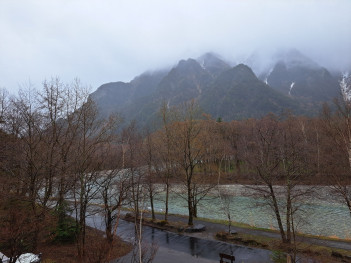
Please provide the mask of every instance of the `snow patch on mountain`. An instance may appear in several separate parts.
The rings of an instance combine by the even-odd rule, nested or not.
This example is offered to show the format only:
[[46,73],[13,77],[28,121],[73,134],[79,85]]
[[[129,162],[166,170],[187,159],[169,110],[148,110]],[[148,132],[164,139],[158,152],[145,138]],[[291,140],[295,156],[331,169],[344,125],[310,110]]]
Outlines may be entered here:
[[349,72],[346,72],[342,74],[342,77],[339,83],[341,90],[344,101],[351,101],[351,76]]
[[202,90],[200,85],[198,83],[196,86],[197,90],[199,93],[200,95],[202,92]]
[[266,76],[264,81],[266,85],[270,85],[268,83],[268,79],[271,74],[273,70],[273,68],[271,68],[268,72]]
[[200,64],[201,67],[205,70],[206,70],[205,63],[204,59]]
[[292,82],[290,86],[289,92],[289,96],[291,96],[291,92],[295,84],[295,82]]

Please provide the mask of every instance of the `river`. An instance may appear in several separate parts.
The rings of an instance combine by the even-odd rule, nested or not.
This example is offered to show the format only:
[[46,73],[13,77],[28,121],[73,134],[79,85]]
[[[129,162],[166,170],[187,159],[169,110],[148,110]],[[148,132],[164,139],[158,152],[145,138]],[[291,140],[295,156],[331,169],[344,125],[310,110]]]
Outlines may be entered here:
[[[302,198],[297,202],[299,206],[299,211],[296,215],[295,220],[297,231],[318,236],[326,236],[345,239],[351,239],[351,219],[347,207],[331,193],[330,187],[314,187],[314,195]],[[276,219],[269,208],[263,205],[264,203],[262,199],[251,196],[250,189],[242,185],[227,185],[220,188],[222,193],[224,189],[229,196],[230,209],[233,221],[244,223],[257,227],[272,229],[277,229]],[[227,220],[226,215],[223,209],[223,203],[218,196],[218,190],[213,190],[198,206],[198,217]],[[169,213],[179,214],[184,215],[188,215],[187,203],[182,192],[181,187],[178,186],[173,188],[171,195],[169,206]],[[156,211],[164,211],[164,192],[160,192],[156,197],[155,202],[155,207]],[[147,203],[146,207],[151,206]],[[306,186],[300,186],[301,189]]]

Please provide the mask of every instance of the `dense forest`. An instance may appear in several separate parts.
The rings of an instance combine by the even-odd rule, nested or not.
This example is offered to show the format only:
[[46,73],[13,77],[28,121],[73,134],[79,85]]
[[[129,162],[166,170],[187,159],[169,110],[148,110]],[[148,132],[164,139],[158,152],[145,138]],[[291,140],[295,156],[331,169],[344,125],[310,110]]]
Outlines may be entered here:
[[[55,229],[49,239],[59,242],[71,241],[76,243],[78,257],[82,263],[87,256],[86,239],[86,219],[90,212],[90,208],[98,199],[104,204],[98,207],[105,218],[105,241],[107,249],[112,249],[121,209],[128,206],[138,216],[142,211],[142,203],[149,202],[154,217],[153,200],[157,186],[162,185],[165,193],[164,221],[168,220],[168,201],[171,185],[184,185],[189,214],[188,224],[193,226],[193,220],[197,215],[197,206],[210,190],[220,184],[242,183],[250,186],[259,196],[267,201],[277,221],[282,242],[291,244],[294,234],[294,216],[298,208],[297,201],[310,193],[313,185],[331,185],[334,195],[341,198],[351,212],[351,193],[349,188],[351,176],[351,103],[347,98],[335,100],[333,105],[324,105],[318,118],[295,116],[288,112],[278,116],[271,113],[260,119],[248,119],[239,121],[223,122],[221,118],[215,119],[200,110],[195,100],[178,107],[168,107],[165,102],[159,110],[159,126],[152,129],[140,129],[137,122],[123,123],[123,119],[116,113],[102,120],[96,106],[89,96],[89,91],[77,81],[68,86],[57,79],[45,82],[40,92],[30,88],[20,91],[17,96],[10,96],[5,90],[1,90],[0,101],[0,249],[8,252],[9,256],[13,257],[27,251],[36,251],[42,232],[48,224]],[[284,186],[284,193],[277,193],[276,185]],[[303,191],[297,185],[311,185]],[[73,221],[66,215],[73,209]],[[51,216],[54,211],[55,221]]]

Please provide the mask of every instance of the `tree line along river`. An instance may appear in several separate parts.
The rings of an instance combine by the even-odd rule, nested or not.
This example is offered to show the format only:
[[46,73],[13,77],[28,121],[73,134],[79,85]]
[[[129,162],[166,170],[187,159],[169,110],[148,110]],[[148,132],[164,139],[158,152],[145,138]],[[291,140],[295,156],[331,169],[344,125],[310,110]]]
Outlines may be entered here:
[[[331,189],[325,185],[321,187],[315,187],[313,195],[304,198],[295,203],[300,207],[295,216],[295,223],[298,232],[320,236],[326,236],[344,239],[351,239],[351,218],[347,207],[333,195]],[[228,199],[232,221],[249,224],[256,227],[272,229],[278,229],[275,217],[270,209],[265,204],[264,200],[253,196],[250,189],[242,185],[226,185],[221,187],[220,193],[224,190],[229,195]],[[205,199],[198,204],[198,216],[203,218],[227,220],[226,214],[223,208],[223,202],[219,197],[218,190],[212,190]],[[176,186],[170,194],[169,203],[169,213],[184,215],[188,215],[187,204],[180,186]],[[164,206],[165,194],[162,190],[155,197],[154,206],[156,211],[164,212]],[[150,205],[146,202],[146,208],[150,208]],[[285,210],[281,210],[282,216]]]

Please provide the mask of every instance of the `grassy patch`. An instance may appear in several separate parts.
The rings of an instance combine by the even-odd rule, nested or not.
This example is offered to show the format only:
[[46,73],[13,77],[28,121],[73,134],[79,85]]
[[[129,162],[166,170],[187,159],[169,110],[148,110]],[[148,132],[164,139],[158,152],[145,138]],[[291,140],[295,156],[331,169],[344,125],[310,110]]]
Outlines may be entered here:
[[[318,236],[309,234],[301,233],[297,233],[297,236],[317,239],[329,241],[335,241],[346,242],[351,243],[351,239],[342,239],[337,237],[327,236]],[[257,230],[273,233],[277,233],[280,234],[278,230],[257,227],[247,224],[239,222],[233,222],[232,220],[231,224],[232,226],[246,229]],[[212,219],[204,218],[197,218],[197,220],[200,220],[206,222],[215,223],[219,224],[226,225],[228,226],[229,224],[227,220]]]
[[297,242],[295,247],[293,244],[283,244],[279,239],[263,236],[254,235],[245,233],[230,234],[226,232],[220,232],[216,234],[216,238],[222,241],[247,246],[267,249],[273,251],[273,254],[281,258],[281,254],[289,253],[290,254],[294,253],[294,252],[307,258],[312,258],[318,260],[318,262],[351,262],[351,251],[348,250],[338,249],[322,246],[309,244],[304,242]]
[[[278,234],[278,231],[262,228],[260,228],[253,226],[249,224],[238,222],[231,221],[231,226],[243,228],[248,229],[261,230],[269,232],[277,232]],[[229,224],[228,220],[213,219],[203,218],[200,217],[195,219],[200,220],[202,220],[200,221],[215,223],[225,225],[229,225]]]
[[[215,238],[222,241],[230,243],[271,250],[274,257],[275,257],[274,262],[279,262],[282,260],[286,260],[286,253],[294,254],[294,250],[299,255],[308,258],[312,258],[316,260],[316,262],[351,262],[351,251],[347,250],[332,248],[324,246],[315,245],[305,242],[297,242],[295,247],[294,245],[283,244],[279,238],[268,237],[263,235],[256,235],[245,233],[229,234],[226,232],[220,232],[216,234]],[[171,222],[173,221],[166,222],[163,220],[151,220],[150,218],[144,217],[144,223],[147,225],[174,232],[182,232],[178,230],[188,226],[183,222]],[[232,226],[239,227],[245,229],[258,230],[278,233],[278,231],[274,230],[258,228],[242,223],[232,222]],[[196,218],[199,220],[206,222],[228,225],[228,221],[203,218]],[[298,234],[302,237],[307,237],[325,240],[333,240],[342,241],[339,239],[325,237],[311,236],[313,235]],[[184,215],[176,215],[182,218],[188,218]]]
[[[145,217],[141,220],[143,221],[143,225],[154,227],[159,229],[166,230],[173,232],[177,232],[179,233],[184,231],[187,226],[188,225],[182,222],[174,221],[157,220],[159,219],[152,220],[151,218]],[[126,214],[126,215],[124,218],[125,220],[130,221],[134,221],[134,216],[131,214]]]
[[277,240],[269,237],[252,235],[244,233],[230,234],[226,232],[218,232],[216,235],[216,239],[227,242],[238,244],[255,247],[270,249],[272,249],[276,246],[271,246],[272,244],[277,242]]

